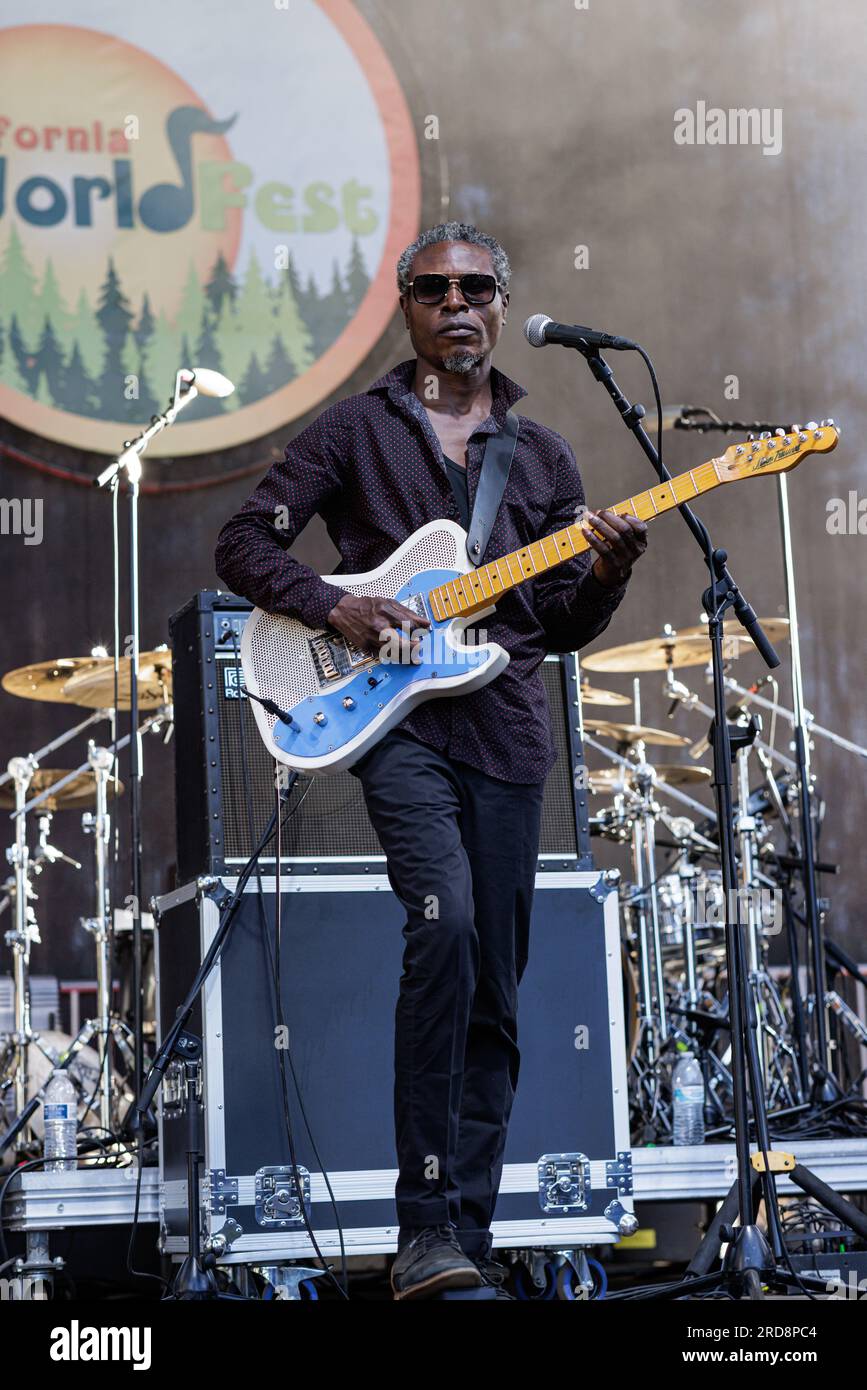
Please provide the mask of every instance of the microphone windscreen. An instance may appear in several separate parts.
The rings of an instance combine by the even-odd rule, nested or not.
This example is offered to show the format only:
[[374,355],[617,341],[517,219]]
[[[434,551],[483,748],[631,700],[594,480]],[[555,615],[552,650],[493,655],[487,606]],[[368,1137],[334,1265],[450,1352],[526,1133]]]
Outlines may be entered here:
[[540,312],[528,318],[524,326],[524,334],[530,344],[535,347],[540,347],[546,344],[545,327],[552,322],[551,317]]
[[199,367],[192,369],[194,381],[193,382],[199,394],[209,397],[223,398],[232,394],[235,389],[234,384],[226,377],[215,370]]

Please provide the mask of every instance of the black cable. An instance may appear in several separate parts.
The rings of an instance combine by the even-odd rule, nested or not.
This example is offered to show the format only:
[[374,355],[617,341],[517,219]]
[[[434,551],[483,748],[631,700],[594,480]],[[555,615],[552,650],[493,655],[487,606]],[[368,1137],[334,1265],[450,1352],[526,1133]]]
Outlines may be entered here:
[[[267,925],[264,886],[259,861],[256,869],[258,910],[261,932],[275,992],[275,1010],[278,1026],[284,1027],[280,981],[281,947],[281,916],[280,871],[282,852],[282,829],[298,811],[312,788],[314,779],[310,781],[296,804],[285,817],[281,817],[280,770],[275,763],[274,783],[276,794],[276,845],[275,902],[276,966]],[[301,1212],[313,1246],[326,1271],[344,1297],[348,1297],[344,1237],[337,1206],[327,1173],[319,1155],[303,1104],[300,1088],[290,1053],[290,1067],[298,1101],[310,1141],[330,1196],[341,1244],[342,1289],[328,1268],[307,1220],[301,1193],[301,1183],[294,1152],[283,1049],[279,1048],[284,1119]],[[254,812],[242,696],[242,670],[237,634],[232,634],[235,669],[235,686],[238,697],[239,735],[246,814],[249,842],[253,844],[253,828]],[[259,701],[267,707],[273,702]]]
[[[299,1198],[299,1208],[307,1233],[326,1274],[343,1299],[349,1300],[344,1235],[338,1207],[325,1166],[318,1151],[305,1109],[300,1086],[289,1046],[278,1049],[281,1078],[284,1121],[291,1162]],[[286,1070],[286,1057],[287,1053],[297,1099],[314,1155],[322,1173],[334,1215],[340,1241],[341,1259],[341,1281],[337,1280],[322,1254],[305,1209],[292,1129]],[[282,853],[280,820],[278,815],[275,880],[275,948],[276,964],[272,957],[272,975],[275,993],[275,1012],[278,1024],[288,1038],[288,1029],[283,1015],[280,970],[282,947],[281,935],[282,926],[280,871]],[[279,812],[280,792],[275,775],[275,791]]]

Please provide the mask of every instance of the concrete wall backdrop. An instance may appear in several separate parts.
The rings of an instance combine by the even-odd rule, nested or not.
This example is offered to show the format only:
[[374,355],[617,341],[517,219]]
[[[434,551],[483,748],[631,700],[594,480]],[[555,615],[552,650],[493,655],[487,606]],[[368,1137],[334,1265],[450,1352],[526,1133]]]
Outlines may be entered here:
[[[819,721],[867,744],[864,697],[864,536],[828,534],[828,499],[867,496],[864,461],[863,331],[867,312],[867,179],[865,173],[867,13],[859,0],[779,0],[721,5],[704,0],[592,0],[581,10],[569,0],[380,3],[360,0],[402,79],[418,129],[426,183],[425,221],[458,216],[496,233],[509,250],[515,272],[510,320],[496,362],[530,390],[523,410],[567,435],[579,455],[591,504],[609,503],[650,484],[650,470],[581,361],[555,348],[536,353],[525,344],[520,325],[534,311],[640,338],[654,356],[665,400],[708,405],[723,415],[801,420],[833,416],[845,429],[837,453],[805,462],[790,478],[807,702]],[[1,462],[0,497],[43,497],[46,536],[41,547],[3,536],[4,634],[1,668],[82,652],[110,636],[110,509],[107,497]],[[142,507],[142,645],[167,640],[167,617],[197,589],[215,585],[212,553],[218,527],[250,490],[252,481],[168,499],[145,498]],[[764,617],[780,614],[784,600],[775,484],[756,480],[717,491],[700,508],[748,596]],[[651,636],[667,621],[681,627],[697,622],[705,567],[678,517],[658,522],[626,603],[599,646]],[[823,742],[815,761],[829,806],[821,849],[845,868],[833,891],[833,933],[863,957],[865,766]],[[76,919],[91,907],[88,875],[59,865],[43,876],[38,907],[45,947],[33,959],[36,972],[92,973],[91,953]],[[758,107],[782,112],[782,149],[770,156],[758,145],[676,145],[675,111],[709,107]],[[174,838],[170,748],[146,741],[145,887],[148,894],[168,886]],[[73,721],[64,711],[0,694],[0,761],[40,745]],[[190,479],[258,460],[263,472],[301,422],[225,454],[148,465],[153,478]],[[399,317],[341,394],[358,391],[409,350]],[[43,459],[96,473],[100,461],[2,424],[2,439]],[[712,442],[667,434],[667,462],[679,472],[718,451]],[[639,359],[620,356],[613,361],[626,394],[648,403],[648,380]],[[54,839],[85,863],[91,850],[71,812],[56,820]],[[326,570],[335,557],[316,522],[298,546],[300,556]],[[665,716],[659,676],[643,680],[644,713],[652,723]],[[703,721],[679,711],[673,725],[698,738]],[[759,658],[748,655],[737,669],[741,678],[761,675]],[[423,139],[425,116],[439,118],[439,141]],[[589,267],[573,266],[577,246],[588,247]],[[726,400],[725,383],[735,375],[740,399]],[[628,676],[598,679],[628,692]],[[790,699],[787,649],[782,696]]]

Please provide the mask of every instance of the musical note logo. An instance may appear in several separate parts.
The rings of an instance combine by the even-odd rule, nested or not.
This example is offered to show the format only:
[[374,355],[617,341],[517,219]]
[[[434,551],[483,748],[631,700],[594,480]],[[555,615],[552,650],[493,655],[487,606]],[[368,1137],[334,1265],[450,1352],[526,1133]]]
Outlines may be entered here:
[[181,179],[180,184],[165,183],[156,185],[144,192],[139,202],[139,218],[152,231],[163,233],[176,231],[185,225],[192,215],[194,203],[192,153],[192,141],[195,134],[223,134],[236,122],[237,113],[224,121],[217,121],[199,107],[177,107],[168,117],[166,123],[167,138]]

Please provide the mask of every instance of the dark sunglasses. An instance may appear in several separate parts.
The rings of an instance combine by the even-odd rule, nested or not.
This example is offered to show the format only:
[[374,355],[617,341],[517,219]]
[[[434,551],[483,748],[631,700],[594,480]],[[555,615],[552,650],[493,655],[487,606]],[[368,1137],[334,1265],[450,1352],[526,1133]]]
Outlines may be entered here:
[[467,303],[478,305],[492,303],[500,284],[494,275],[479,273],[469,273],[460,277],[450,278],[443,274],[421,274],[408,284],[416,302],[425,305],[436,305],[446,298],[451,284],[458,284],[462,295]]

